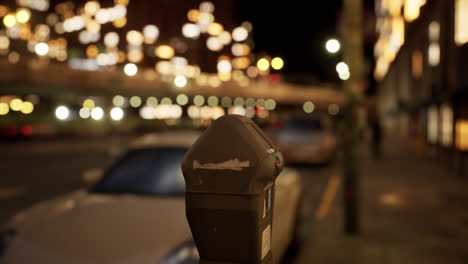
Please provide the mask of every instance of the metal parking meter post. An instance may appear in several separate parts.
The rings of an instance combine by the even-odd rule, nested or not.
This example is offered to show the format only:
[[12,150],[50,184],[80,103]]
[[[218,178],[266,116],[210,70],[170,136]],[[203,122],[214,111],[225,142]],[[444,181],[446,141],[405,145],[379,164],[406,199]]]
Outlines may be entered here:
[[196,245],[200,255],[201,263],[207,264],[236,263],[249,264],[272,263],[271,238],[273,223],[273,210],[275,181],[283,166],[282,155],[256,124],[248,118],[236,115],[227,115],[216,120],[200,137],[187,152],[182,163],[182,168],[186,184],[186,216]]

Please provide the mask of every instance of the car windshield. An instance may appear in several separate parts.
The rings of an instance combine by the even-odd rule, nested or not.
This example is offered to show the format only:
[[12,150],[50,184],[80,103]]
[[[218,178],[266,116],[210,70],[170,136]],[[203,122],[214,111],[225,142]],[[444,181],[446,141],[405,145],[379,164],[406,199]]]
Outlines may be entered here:
[[296,131],[304,131],[321,130],[322,128],[322,124],[320,120],[318,119],[292,119],[288,121],[287,121],[284,127],[285,130]]
[[188,148],[166,147],[160,148],[152,148],[133,150],[129,152],[108,171],[100,182],[95,187],[93,191],[100,193],[126,193],[165,196],[184,196],[185,184],[181,169],[181,162]]

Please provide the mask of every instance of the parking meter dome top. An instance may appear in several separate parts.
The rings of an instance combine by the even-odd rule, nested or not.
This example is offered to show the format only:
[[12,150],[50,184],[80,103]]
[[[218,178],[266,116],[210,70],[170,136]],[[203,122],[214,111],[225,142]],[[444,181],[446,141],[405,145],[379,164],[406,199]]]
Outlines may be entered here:
[[182,168],[186,183],[186,192],[246,194],[257,194],[262,192],[273,183],[277,176],[282,171],[283,157],[276,147],[251,119],[238,115],[227,115],[218,119],[199,137],[186,154],[182,163]]

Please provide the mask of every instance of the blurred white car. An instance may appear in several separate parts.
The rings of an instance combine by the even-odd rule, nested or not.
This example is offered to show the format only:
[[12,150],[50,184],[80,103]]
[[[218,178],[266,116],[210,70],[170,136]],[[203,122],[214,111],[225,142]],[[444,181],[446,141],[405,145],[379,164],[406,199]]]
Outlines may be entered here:
[[[112,166],[91,190],[80,190],[58,198],[42,202],[17,214],[0,237],[0,263],[11,264],[23,264],[27,263],[42,264],[158,264],[181,264],[198,263],[198,253],[194,245],[185,214],[184,189],[185,185],[180,166],[181,161],[185,153],[198,136],[198,133],[174,133],[148,135],[142,138],[119,160]],[[300,184],[298,175],[294,170],[287,169],[277,178],[274,214],[273,245],[274,263],[278,263],[294,236],[297,210],[300,196]]]
[[330,130],[325,119],[319,116],[297,116],[290,119],[286,120],[276,135],[275,141],[280,151],[283,153],[284,159],[287,164],[294,163],[304,163],[321,164],[330,162],[334,158],[336,150],[336,137]]

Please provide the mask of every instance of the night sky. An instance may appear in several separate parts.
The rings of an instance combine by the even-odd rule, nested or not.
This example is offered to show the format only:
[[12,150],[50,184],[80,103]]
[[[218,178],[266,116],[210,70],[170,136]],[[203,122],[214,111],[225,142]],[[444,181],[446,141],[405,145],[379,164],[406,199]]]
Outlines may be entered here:
[[265,51],[271,56],[282,56],[285,60],[285,67],[282,71],[290,81],[309,83],[332,82],[339,81],[334,67],[340,60],[340,54],[331,55],[327,53],[324,46],[327,39],[334,37],[339,38],[337,26],[342,0],[314,1],[259,1],[239,0],[237,14],[241,21],[246,20],[252,22],[254,29],[255,52]]

